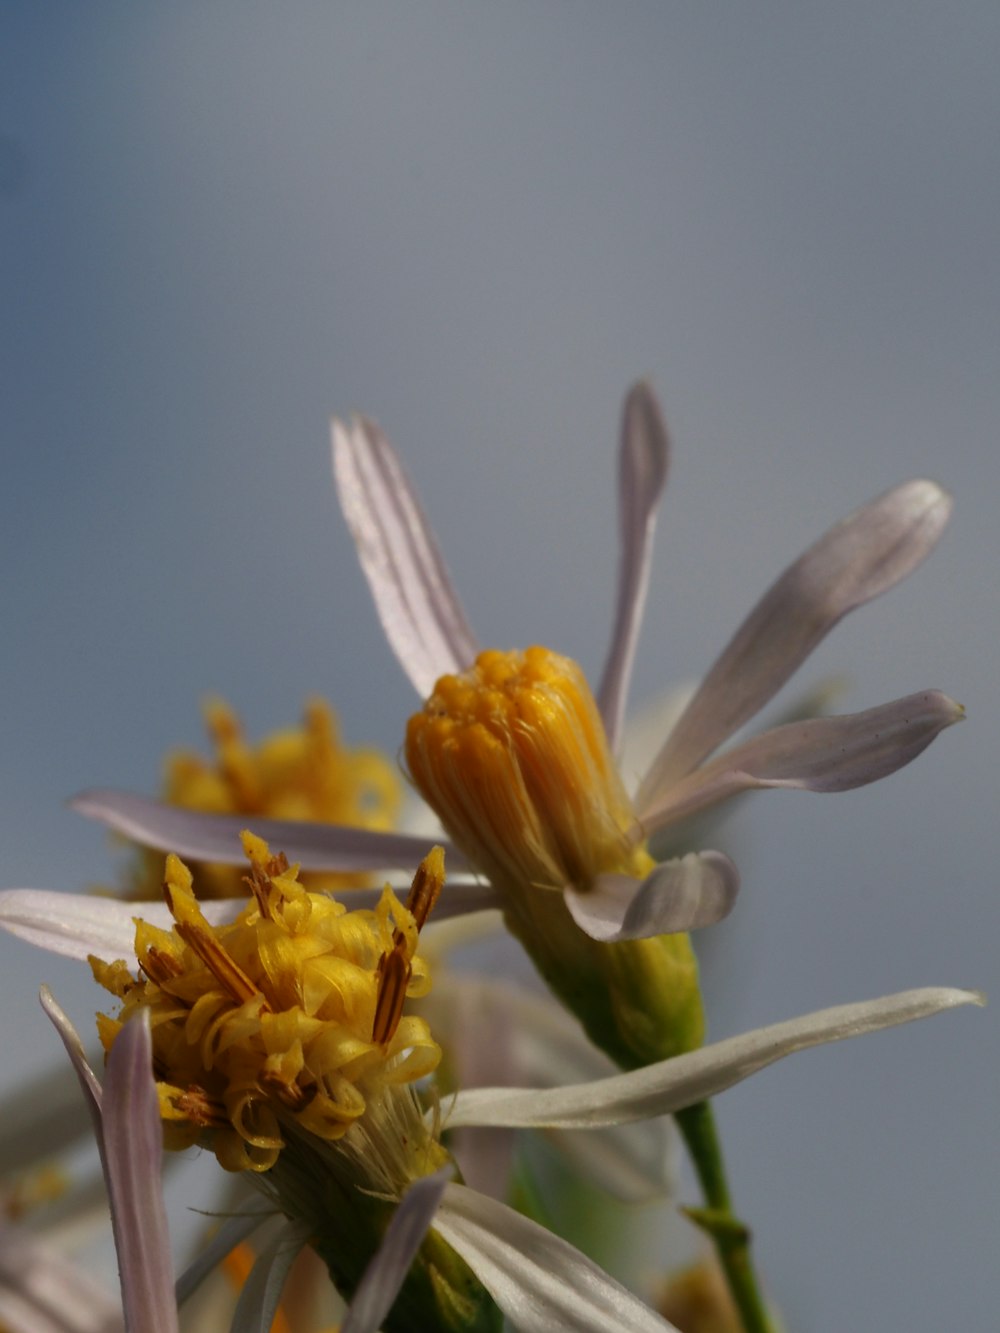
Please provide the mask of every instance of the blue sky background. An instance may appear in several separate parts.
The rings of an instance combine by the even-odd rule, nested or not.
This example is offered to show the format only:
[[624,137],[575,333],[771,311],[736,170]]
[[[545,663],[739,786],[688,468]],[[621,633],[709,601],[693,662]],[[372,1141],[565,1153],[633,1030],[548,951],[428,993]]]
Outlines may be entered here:
[[[833,1003],[934,982],[997,988],[996,821],[1000,285],[998,8],[988,2],[772,5],[216,3],[7,5],[0,12],[0,190],[4,486],[0,487],[3,731],[0,820],[5,883],[74,889],[108,876],[107,840],[61,805],[84,785],[155,789],[162,752],[200,739],[198,700],[211,689],[228,695],[256,734],[292,719],[311,690],[333,697],[349,739],[397,749],[414,697],[383,641],[334,501],[327,456],[327,416],[363,408],[389,431],[418,483],[480,637],[503,647],[545,641],[598,670],[609,630],[615,559],[614,450],[621,396],[632,378],[651,376],[676,442],[637,677],[639,697],[701,673],[771,578],[837,517],[906,476],[932,475],[956,494],[956,519],[930,562],[900,588],[840,626],[795,681],[847,674],[849,710],[934,685],[965,702],[971,719],[884,785],[831,798],[773,792],[745,805],[729,828],[745,879],[735,916],[705,940],[707,1003],[717,1037]],[[793,1059],[724,1097],[719,1105],[738,1203],[754,1223],[761,1265],[791,1330],[995,1328],[1000,1040],[989,1008]],[[5,1084],[58,1058],[34,995],[46,979],[82,1023],[98,992],[79,970],[2,938]]]

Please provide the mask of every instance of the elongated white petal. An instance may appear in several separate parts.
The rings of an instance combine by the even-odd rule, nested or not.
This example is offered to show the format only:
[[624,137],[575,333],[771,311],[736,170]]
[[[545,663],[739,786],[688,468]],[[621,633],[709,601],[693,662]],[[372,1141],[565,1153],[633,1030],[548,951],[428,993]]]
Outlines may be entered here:
[[705,678],[641,786],[637,800],[640,808],[652,808],[668,785],[683,776],[762,708],[842,617],[888,589],[916,568],[937,542],[951,510],[951,498],[933,482],[915,479],[892,490],[835,525],[780,576],[746,619]]
[[0,1327],[12,1333],[115,1333],[123,1328],[120,1302],[96,1282],[89,1273],[22,1228],[14,1228],[0,1221]]
[[606,1333],[612,1329],[627,1329],[631,1333],[666,1333],[675,1329],[571,1245],[500,1202],[453,1183],[447,1186],[433,1228],[465,1259],[504,1314],[521,1333]]
[[492,1088],[458,1092],[446,1120],[449,1128],[473,1125],[566,1128],[596,1128],[674,1112],[723,1091],[776,1061],[798,1051],[917,1020],[961,1005],[986,1003],[981,993],[937,987],[905,991],[870,1001],[833,1007],[755,1030],[632,1072],[572,1087],[537,1090]]
[[374,422],[356,416],[348,427],[335,419],[332,424],[334,475],[343,512],[356,544],[359,558],[389,643],[421,698],[429,697],[439,676],[464,671],[471,665],[479,649],[455,592],[434,535],[394,450]]
[[303,1221],[287,1223],[258,1256],[244,1285],[231,1323],[231,1333],[269,1333],[289,1271],[314,1230]]
[[[174,923],[165,903],[139,903],[52,891],[16,888],[0,891],[0,928],[50,952],[84,961],[92,954],[107,961],[134,957],[135,921],[139,918],[168,931]],[[498,907],[497,893],[485,884],[446,884],[435,907],[435,920]],[[244,900],[204,901],[200,910],[211,925],[221,925],[233,920],[246,905]],[[352,908],[374,909],[381,897],[382,889],[356,889],[343,896]]]
[[77,1075],[92,1121],[103,1162],[104,1156],[102,1117],[102,1089],[88,1061],[80,1038],[69,1018],[58,1004],[47,986],[41,986],[39,994],[41,1005],[58,1032]]
[[669,457],[669,440],[656,397],[649,385],[642,381],[631,388],[624,403],[619,461],[619,523],[621,544],[614,624],[608,654],[597,695],[598,704],[612,750],[618,747],[647,590],[657,511],[666,480]]
[[145,1009],[123,1025],[110,1050],[103,1092],[103,1130],[107,1178],[127,1333],[177,1333],[178,1325],[168,1228],[161,1183],[162,1129],[157,1093],[153,1075],[149,1009]]
[[[0,890],[0,927],[12,934],[48,951],[85,961],[91,953],[108,961],[134,957],[135,919],[139,917],[163,929],[170,930],[173,921],[165,904],[126,902],[83,895],[32,889]],[[241,900],[205,902],[201,907],[207,920],[214,926],[232,920],[245,904]]]
[[564,891],[564,899],[576,923],[592,938],[605,942],[643,938],[696,929],[722,920],[733,907],[739,886],[739,874],[733,862],[721,852],[694,853],[660,864],[643,880],[620,874],[602,874],[584,891],[569,886]]
[[390,1309],[437,1211],[451,1172],[446,1168],[412,1184],[396,1209],[377,1252],[368,1265],[351,1301],[350,1308],[340,1327],[340,1333],[376,1333]]
[[178,1278],[175,1287],[175,1298],[178,1306],[183,1304],[226,1256],[264,1223],[275,1216],[275,1204],[269,1200],[261,1198],[249,1201],[243,1205],[240,1213],[227,1218],[219,1229],[207,1242],[193,1261]]
[[[225,864],[244,865],[246,858],[239,836],[247,827],[304,869],[366,872],[393,869],[413,870],[434,843],[443,840],[317,822],[278,820],[208,814],[181,809],[134,793],[95,788],[73,797],[71,808],[134,841],[185,858]],[[457,851],[444,842],[450,870],[462,870],[466,863]]]
[[859,787],[891,774],[917,757],[942,730],[963,719],[965,709],[938,691],[924,691],[857,714],[809,719],[784,725],[758,735],[698,769],[666,790],[656,806],[639,814],[646,832],[651,834],[675,820],[684,819],[741,792],[755,788],[782,787],[822,792],[837,792]]
[[[578,1021],[548,995],[499,979],[445,970],[435,973],[435,986],[419,1008],[455,1066],[455,1083],[464,1090],[488,1083],[520,1087],[550,1087],[596,1079],[617,1072],[617,1065],[588,1041]],[[572,1159],[582,1176],[626,1202],[641,1202],[670,1192],[676,1184],[676,1138],[669,1119],[659,1118],[594,1134],[552,1133],[551,1142]],[[506,1130],[472,1129],[457,1132],[451,1144],[467,1184],[494,1197],[503,1197],[508,1182],[510,1136]]]

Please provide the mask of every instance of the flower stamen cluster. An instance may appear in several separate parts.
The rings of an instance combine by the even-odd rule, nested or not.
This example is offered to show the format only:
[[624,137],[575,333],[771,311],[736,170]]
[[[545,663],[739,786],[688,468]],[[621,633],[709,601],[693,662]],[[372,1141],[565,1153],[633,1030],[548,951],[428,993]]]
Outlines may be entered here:
[[443,855],[438,848],[422,864],[406,907],[387,886],[375,910],[348,910],[330,897],[305,890],[283,856],[272,857],[266,843],[246,832],[242,840],[250,865],[250,903],[231,924],[217,927],[207,921],[194,895],[191,873],[176,856],[167,858],[164,893],[174,924],[170,932],[136,920],[137,978],[121,960],[110,964],[90,958],[96,980],[123,1001],[117,1017],[99,1016],[98,1027],[107,1050],[132,1011],[143,1006],[151,1011],[154,1065],[169,1147],[204,1141],[227,1169],[265,1171],[275,1164],[289,1131],[303,1130],[325,1141],[337,1141],[393,1087],[417,1081],[436,1069],[441,1053],[423,1018],[402,1015],[405,999],[426,994],[431,983],[426,963],[417,953],[418,935],[443,881]]

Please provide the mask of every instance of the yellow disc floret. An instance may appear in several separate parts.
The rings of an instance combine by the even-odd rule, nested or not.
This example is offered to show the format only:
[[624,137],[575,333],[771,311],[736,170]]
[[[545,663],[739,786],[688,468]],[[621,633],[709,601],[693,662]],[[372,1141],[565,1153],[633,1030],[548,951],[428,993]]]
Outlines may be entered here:
[[422,864],[406,907],[387,885],[375,910],[349,910],[326,895],[305,890],[283,856],[272,857],[265,842],[246,832],[242,838],[250,866],[250,903],[231,924],[215,927],[206,920],[194,895],[190,871],[174,856],[167,857],[164,892],[175,925],[167,932],[137,919],[136,940],[137,978],[123,962],[91,961],[96,979],[123,1002],[118,1017],[99,1016],[99,1031],[107,1049],[134,1008],[151,1010],[155,1070],[169,1147],[204,1141],[227,1169],[264,1171],[273,1166],[290,1132],[303,1131],[325,1141],[339,1141],[354,1123],[379,1108],[392,1088],[423,1078],[436,1067],[441,1054],[423,1019],[403,1015],[404,999],[425,994],[431,984],[425,961],[416,954],[419,930],[443,882],[443,855],[437,848]]
[[574,661],[538,646],[519,652],[483,651],[467,673],[442,677],[421,712],[409,719],[405,758],[413,781],[456,842],[491,878],[557,889],[571,883],[583,888],[601,871],[629,871],[634,860],[637,824],[609,749],[600,715],[582,672]]
[[625,1067],[649,1063],[698,1046],[703,1038],[703,1021],[695,958],[684,934],[598,944],[576,925],[560,892],[568,885],[584,893],[605,873],[642,879],[654,866],[611,754],[600,715],[584,675],[575,662],[538,645],[521,652],[483,651],[468,672],[441,677],[423,709],[408,721],[405,754],[410,778],[459,848],[500,892],[508,925],[520,939],[548,983],[585,1026],[592,1040]]
[[[171,753],[165,762],[162,798],[168,804],[211,814],[238,814],[248,817],[313,821],[382,830],[393,828],[400,804],[400,786],[391,761],[373,749],[352,749],[342,744],[334,711],[324,699],[314,698],[307,703],[301,727],[274,732],[255,745],[248,742],[238,716],[226,702],[215,697],[204,704],[205,725],[215,753],[210,759],[187,749]],[[241,897],[244,891],[239,867],[209,864],[197,866],[197,891],[200,898]],[[149,898],[157,896],[162,862],[153,854],[140,854],[133,869],[132,897]],[[311,889],[334,889],[359,885],[358,877],[313,872],[302,880]]]

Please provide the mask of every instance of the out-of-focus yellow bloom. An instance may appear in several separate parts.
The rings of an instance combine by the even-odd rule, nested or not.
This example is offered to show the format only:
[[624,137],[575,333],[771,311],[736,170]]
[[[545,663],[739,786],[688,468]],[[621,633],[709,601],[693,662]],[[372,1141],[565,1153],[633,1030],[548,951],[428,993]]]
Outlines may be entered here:
[[[341,741],[336,714],[326,701],[316,696],[307,702],[301,726],[273,732],[255,745],[248,741],[236,712],[223,699],[211,698],[204,705],[205,724],[214,752],[210,759],[190,750],[176,750],[165,759],[162,798],[168,804],[204,813],[245,815],[248,823],[265,818],[324,822],[385,831],[394,827],[401,801],[400,785],[392,762],[375,749],[346,747]],[[204,899],[243,897],[242,868],[217,864],[196,863],[197,896]],[[130,875],[129,896],[139,899],[158,898],[162,880],[162,857],[144,850],[138,852]],[[355,875],[308,871],[301,880],[311,890],[337,890],[366,882]]]

